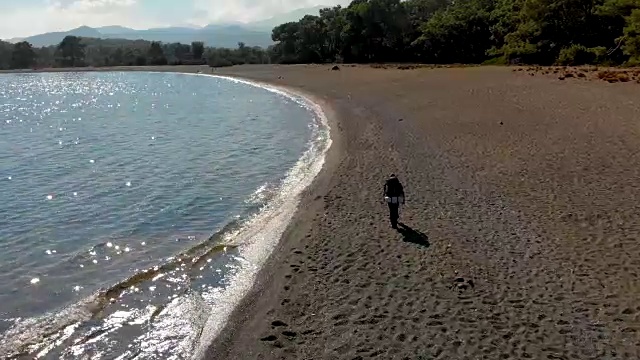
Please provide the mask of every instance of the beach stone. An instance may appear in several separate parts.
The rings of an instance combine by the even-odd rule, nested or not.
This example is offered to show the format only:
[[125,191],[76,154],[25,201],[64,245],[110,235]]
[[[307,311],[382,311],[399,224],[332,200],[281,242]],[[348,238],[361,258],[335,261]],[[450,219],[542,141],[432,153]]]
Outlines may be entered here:
[[457,277],[454,281],[457,283],[462,283],[464,282],[464,278],[461,277]]
[[467,284],[463,283],[457,283],[456,287],[457,287],[458,290],[466,290],[468,286]]

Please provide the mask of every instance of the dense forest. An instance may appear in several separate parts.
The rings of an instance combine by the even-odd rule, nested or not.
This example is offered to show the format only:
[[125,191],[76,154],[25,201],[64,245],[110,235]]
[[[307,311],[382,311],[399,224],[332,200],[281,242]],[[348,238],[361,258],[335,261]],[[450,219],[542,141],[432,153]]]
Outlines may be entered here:
[[321,62],[346,62],[351,63],[380,62],[466,63],[573,65],[592,63],[636,65],[640,63],[640,0],[370,0],[355,0],[346,8],[337,7],[321,10],[319,16],[306,16],[298,22],[283,24],[274,29],[272,36],[276,44],[273,50],[280,62],[294,63]]
[[236,49],[205,48],[202,43],[182,44],[163,44],[158,42],[67,37],[57,46],[37,48],[26,42],[14,44],[0,42],[0,69],[72,66],[107,66],[189,64],[208,64],[212,66],[225,66],[248,63],[359,63],[404,62],[439,63],[574,65],[587,64],[640,65],[640,0],[354,0],[347,8],[338,6],[321,10],[318,16],[308,15],[298,21],[279,25],[272,32],[273,45],[266,49],[239,44]]
[[237,49],[210,48],[204,46],[203,42],[194,42],[190,44],[172,43],[166,44],[141,40],[130,40],[83,38],[72,36],[66,36],[58,46],[35,48],[27,42],[12,44],[0,41],[0,69],[20,69],[62,67],[84,67],[166,65],[201,64],[210,64],[214,66],[224,66],[248,63],[268,63],[270,59],[266,51],[258,47],[248,47],[239,42]]

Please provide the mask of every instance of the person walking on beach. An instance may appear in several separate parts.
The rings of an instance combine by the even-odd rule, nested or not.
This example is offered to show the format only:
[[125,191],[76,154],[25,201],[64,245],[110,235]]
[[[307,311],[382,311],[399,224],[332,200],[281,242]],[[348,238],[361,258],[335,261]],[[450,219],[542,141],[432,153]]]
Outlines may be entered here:
[[384,197],[388,205],[390,213],[390,221],[393,229],[397,229],[397,227],[399,216],[399,209],[400,203],[405,204],[403,187],[398,179],[395,174],[391,174],[389,178],[386,181],[384,187]]

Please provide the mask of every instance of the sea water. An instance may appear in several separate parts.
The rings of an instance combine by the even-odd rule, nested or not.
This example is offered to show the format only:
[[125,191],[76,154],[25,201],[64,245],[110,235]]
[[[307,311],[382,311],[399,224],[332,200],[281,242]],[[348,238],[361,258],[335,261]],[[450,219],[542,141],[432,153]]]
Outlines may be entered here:
[[330,142],[324,117],[315,104],[283,91],[226,78],[169,73],[86,73],[14,74],[0,75],[0,354],[69,359],[116,358],[120,359],[196,358],[221,329],[232,308],[250,287],[256,272],[271,252],[295,209],[297,197],[318,172]]

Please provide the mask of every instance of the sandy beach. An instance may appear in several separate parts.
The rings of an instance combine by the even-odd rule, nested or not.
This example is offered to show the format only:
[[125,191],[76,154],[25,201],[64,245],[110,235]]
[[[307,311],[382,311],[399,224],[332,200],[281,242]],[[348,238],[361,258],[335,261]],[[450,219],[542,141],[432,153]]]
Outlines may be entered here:
[[[321,174],[304,194],[297,213],[253,289],[234,312],[222,334],[207,348],[208,359],[640,359],[640,244],[639,189],[640,169],[640,85],[634,82],[616,83],[569,78],[496,67],[387,69],[364,66],[341,66],[339,71],[330,71],[328,65],[300,65],[296,66],[244,66],[213,70],[214,74],[233,76],[283,86],[306,94],[322,105],[331,122],[332,145]],[[390,228],[387,206],[382,202],[382,183],[392,171],[403,182],[408,198],[399,218],[404,225],[399,232]],[[207,67],[165,67],[152,70],[212,73]]]
[[[329,66],[259,66],[216,69],[217,74],[238,76],[284,86],[314,95],[332,119],[332,144],[324,171],[304,196],[299,211],[254,288],[234,314],[220,337],[208,348],[208,359],[633,359],[640,357],[640,308],[638,304],[640,265],[638,183],[640,168],[640,86],[634,83],[612,84],[600,81],[560,80],[555,76],[535,76],[505,68],[467,68],[402,70],[342,66],[340,71],[329,71]],[[390,172],[396,172],[407,190],[407,203],[400,213],[405,227],[400,233],[389,227],[387,207],[381,202],[382,183]]]

